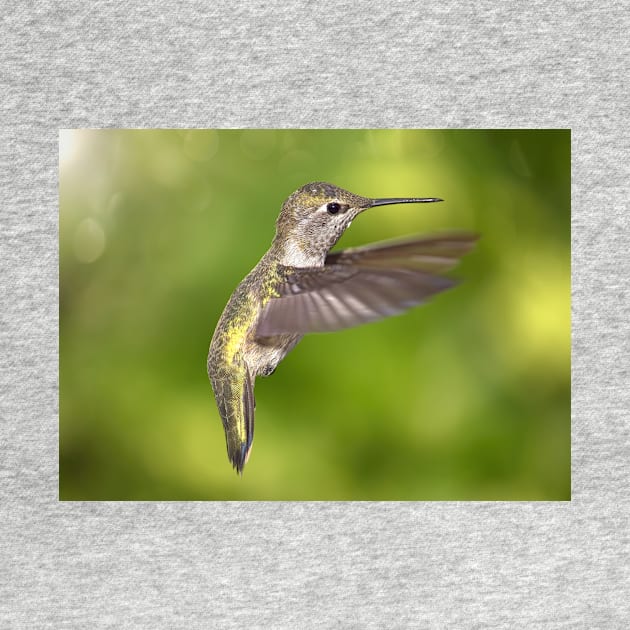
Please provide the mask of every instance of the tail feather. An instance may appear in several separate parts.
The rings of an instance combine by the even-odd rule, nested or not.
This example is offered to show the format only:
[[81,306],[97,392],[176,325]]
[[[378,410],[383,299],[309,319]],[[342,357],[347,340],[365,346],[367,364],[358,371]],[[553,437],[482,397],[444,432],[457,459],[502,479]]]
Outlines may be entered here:
[[253,380],[248,370],[245,366],[243,370],[232,371],[227,374],[213,375],[212,384],[225,432],[228,457],[236,470],[241,476],[251,451],[254,433],[254,416],[255,402],[253,388]]

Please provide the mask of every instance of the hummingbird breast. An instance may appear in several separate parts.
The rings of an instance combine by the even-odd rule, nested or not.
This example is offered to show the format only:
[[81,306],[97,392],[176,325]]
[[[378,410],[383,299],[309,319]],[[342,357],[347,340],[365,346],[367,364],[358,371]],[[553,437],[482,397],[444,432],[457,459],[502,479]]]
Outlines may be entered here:
[[237,287],[227,304],[216,327],[210,346],[208,361],[208,372],[210,377],[217,373],[246,367],[252,377],[270,375],[281,361],[299,341],[303,335],[297,334],[281,334],[259,338],[256,334],[256,327],[259,316],[266,302],[275,295],[274,287],[278,281],[275,266],[268,264],[263,260]]

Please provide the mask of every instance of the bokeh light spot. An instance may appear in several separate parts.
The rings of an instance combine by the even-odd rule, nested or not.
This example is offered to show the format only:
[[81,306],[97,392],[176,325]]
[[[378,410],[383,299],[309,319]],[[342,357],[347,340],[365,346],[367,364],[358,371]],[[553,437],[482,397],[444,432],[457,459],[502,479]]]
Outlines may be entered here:
[[269,130],[247,130],[242,132],[240,140],[241,149],[245,156],[251,159],[258,160],[263,160],[270,156],[276,145],[276,137],[274,132]]
[[75,158],[79,152],[81,141],[81,130],[71,129],[63,129],[59,131],[59,164],[61,168],[65,166]]
[[202,132],[198,131],[188,131],[184,137],[183,150],[187,158],[193,161],[204,162],[213,158],[217,153],[219,149],[219,135],[217,131],[213,130],[206,130]]
[[98,259],[104,252],[106,243],[106,238],[104,230],[98,222],[91,218],[86,218],[80,222],[75,232],[74,241],[74,252],[77,260],[83,263],[91,263]]

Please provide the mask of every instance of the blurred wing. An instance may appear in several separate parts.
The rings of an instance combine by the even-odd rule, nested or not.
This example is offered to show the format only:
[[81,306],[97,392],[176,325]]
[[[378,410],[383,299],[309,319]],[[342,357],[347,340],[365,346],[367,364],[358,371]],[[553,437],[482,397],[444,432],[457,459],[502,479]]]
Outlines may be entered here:
[[280,296],[269,301],[264,308],[257,327],[257,336],[268,336],[284,333],[328,332],[355,326],[398,314],[409,308],[420,304],[433,295],[454,286],[455,280],[434,274],[438,271],[446,271],[455,265],[473,246],[477,236],[460,234],[403,242],[385,243],[333,253],[327,257],[325,265],[319,268],[294,268],[285,281],[278,289]]
[[447,271],[455,266],[461,257],[471,251],[478,239],[477,235],[469,233],[452,233],[447,235],[427,237],[413,240],[381,242],[366,246],[329,253],[324,264],[353,264],[368,267],[389,267],[421,270],[429,273]]

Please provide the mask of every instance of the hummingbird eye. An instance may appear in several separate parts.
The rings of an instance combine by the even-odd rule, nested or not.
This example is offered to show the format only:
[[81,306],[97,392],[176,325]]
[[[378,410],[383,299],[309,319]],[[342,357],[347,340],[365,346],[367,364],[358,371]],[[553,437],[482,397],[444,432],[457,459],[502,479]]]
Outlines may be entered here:
[[340,211],[341,207],[340,203],[335,202],[331,202],[327,204],[327,212],[332,215],[336,214]]

